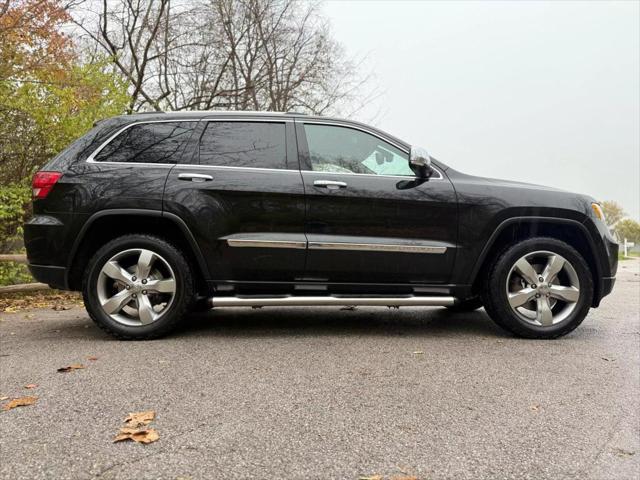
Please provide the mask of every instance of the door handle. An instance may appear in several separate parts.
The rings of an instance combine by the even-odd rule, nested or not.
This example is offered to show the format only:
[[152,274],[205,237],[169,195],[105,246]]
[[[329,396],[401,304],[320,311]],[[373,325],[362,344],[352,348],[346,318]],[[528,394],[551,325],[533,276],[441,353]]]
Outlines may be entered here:
[[340,181],[324,180],[314,180],[313,185],[317,187],[326,188],[330,190],[336,190],[342,188],[346,188],[348,183]]
[[193,173],[181,173],[178,177],[180,181],[181,180],[197,182],[213,181],[213,177],[209,175]]

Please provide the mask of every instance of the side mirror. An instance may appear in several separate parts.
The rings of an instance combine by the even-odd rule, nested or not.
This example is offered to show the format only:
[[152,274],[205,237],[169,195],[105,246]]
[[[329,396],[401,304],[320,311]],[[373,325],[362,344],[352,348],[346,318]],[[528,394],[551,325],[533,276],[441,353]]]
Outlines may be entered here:
[[411,149],[409,162],[411,167],[419,176],[423,178],[427,178],[431,175],[432,171],[431,166],[431,158],[428,153],[427,150],[421,147],[412,146]]

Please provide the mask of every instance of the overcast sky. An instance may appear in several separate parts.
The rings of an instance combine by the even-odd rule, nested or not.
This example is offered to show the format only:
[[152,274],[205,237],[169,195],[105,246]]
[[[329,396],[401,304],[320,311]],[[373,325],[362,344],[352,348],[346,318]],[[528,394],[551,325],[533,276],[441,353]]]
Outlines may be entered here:
[[358,116],[365,120],[381,110],[374,123],[379,127],[411,143],[426,146],[431,155],[466,173],[544,184],[591,195],[601,200],[617,200],[635,220],[640,217],[640,12],[639,2],[516,2],[356,1],[330,0],[322,7],[332,23],[334,35],[351,55],[368,57],[368,68],[375,71],[376,82],[384,94]]

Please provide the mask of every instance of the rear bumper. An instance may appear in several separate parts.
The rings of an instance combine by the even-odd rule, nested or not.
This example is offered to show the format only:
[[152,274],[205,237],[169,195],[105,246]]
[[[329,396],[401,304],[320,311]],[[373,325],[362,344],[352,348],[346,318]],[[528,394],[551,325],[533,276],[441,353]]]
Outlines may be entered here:
[[43,265],[37,265],[29,264],[28,267],[31,273],[36,280],[42,283],[48,284],[50,287],[63,290],[67,290],[68,288],[66,281],[66,267]]

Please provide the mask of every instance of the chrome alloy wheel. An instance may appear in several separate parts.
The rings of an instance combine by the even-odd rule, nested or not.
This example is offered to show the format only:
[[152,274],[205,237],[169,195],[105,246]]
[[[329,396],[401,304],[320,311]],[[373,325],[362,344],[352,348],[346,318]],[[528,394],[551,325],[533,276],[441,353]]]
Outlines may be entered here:
[[161,318],[168,310],[172,303],[176,293],[176,282],[174,273],[167,261],[161,256],[151,250],[143,249],[129,249],[114,255],[102,268],[97,279],[97,294],[99,302],[104,312],[117,322],[129,326],[139,326],[151,324]]
[[511,308],[519,318],[530,324],[537,326],[548,327],[555,325],[565,320],[575,309],[580,296],[580,285],[577,273],[572,265],[562,256],[549,251],[536,251],[520,258],[512,267],[507,277],[506,291],[508,300]]

